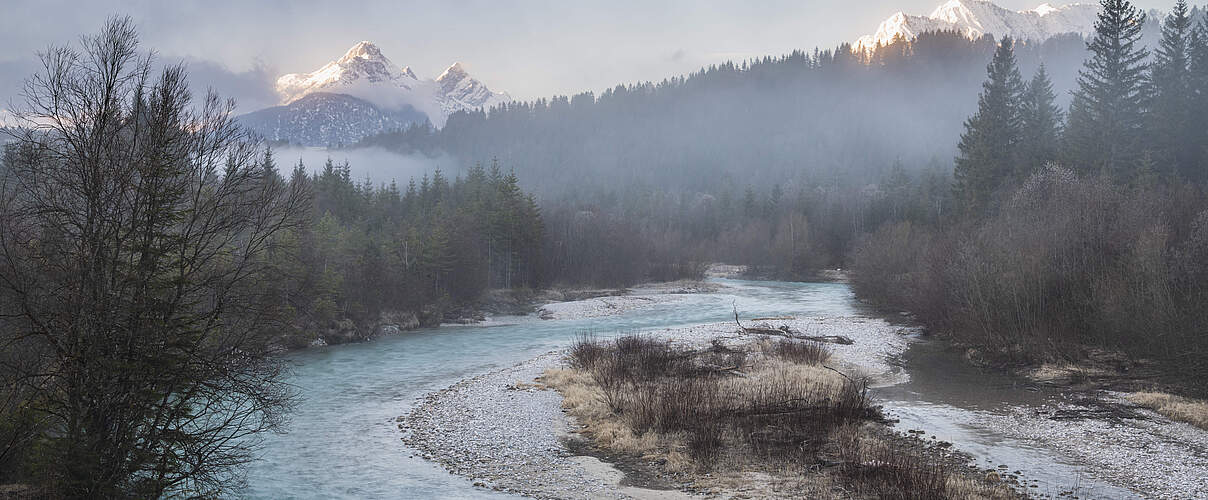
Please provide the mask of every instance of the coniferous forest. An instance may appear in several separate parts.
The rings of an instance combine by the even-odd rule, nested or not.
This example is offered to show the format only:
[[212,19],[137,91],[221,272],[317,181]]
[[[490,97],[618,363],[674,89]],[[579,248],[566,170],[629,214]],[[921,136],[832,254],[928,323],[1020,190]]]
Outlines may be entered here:
[[[850,256],[857,292],[876,303],[912,311],[934,328],[983,348],[985,357],[995,361],[1026,362],[1048,358],[1083,359],[1094,349],[1122,350],[1135,357],[1159,360],[1171,375],[1201,381],[1208,366],[1208,317],[1204,315],[1208,222],[1208,147],[1208,23],[1192,23],[1187,5],[1180,1],[1162,25],[1160,43],[1151,51],[1140,43],[1144,14],[1126,1],[1105,1],[1067,112],[1055,104],[1050,84],[1041,70],[1026,81],[1018,68],[1011,39],[1002,40],[989,65],[976,113],[966,121],[955,165],[953,192],[956,213],[936,224],[909,218],[883,225],[862,239]],[[1187,388],[1203,392],[1203,384],[1189,384]]]
[[[552,293],[582,292],[610,298],[646,282],[703,281],[711,263],[747,265],[746,278],[805,282],[840,275],[863,309],[913,324],[983,367],[1011,368],[1091,361],[1144,369],[1144,381],[1181,396],[1208,397],[1208,179],[1208,15],[1180,0],[1159,20],[1125,0],[1102,0],[1092,35],[1063,34],[1039,42],[940,30],[858,51],[850,45],[714,65],[685,76],[451,114],[442,128],[421,122],[335,149],[321,166],[293,161],[237,121],[234,102],[191,86],[186,65],[156,64],[130,18],[116,17],[72,47],[50,47],[22,89],[19,125],[0,129],[0,456],[0,485],[31,498],[226,497],[243,486],[241,472],[269,433],[284,431],[302,390],[291,381],[291,354],[451,323],[480,323],[485,313],[530,314]],[[603,342],[580,331],[568,358],[563,384],[604,387],[604,396],[577,398],[580,407],[623,420],[645,418],[627,446],[650,445],[658,431],[677,436],[673,457],[705,456],[703,472],[719,463],[722,427],[674,427],[674,418],[728,428],[726,439],[813,471],[835,467],[840,481],[906,481],[881,470],[891,466],[917,473],[889,499],[931,488],[928,498],[955,498],[944,460],[921,472],[900,457],[868,456],[860,425],[890,421],[869,403],[870,378],[853,378],[828,365],[832,349],[853,339],[829,334],[794,338],[791,327],[743,323],[736,298],[725,310],[727,332],[790,337],[747,352],[719,342],[685,354],[638,334]],[[730,377],[747,381],[748,355],[832,389],[804,409],[786,406],[806,400],[751,386],[760,403],[723,409]],[[413,179],[358,178],[343,152],[376,147],[408,157],[452,160]],[[507,385],[513,393],[555,387],[550,378]],[[765,435],[783,424],[799,431],[774,447]]]
[[[775,276],[804,277],[826,268],[852,267],[858,294],[875,303],[913,312],[934,328],[988,347],[987,358],[1021,363],[1051,356],[1079,358],[1090,348],[1122,349],[1192,374],[1208,369],[1208,325],[1203,314],[1204,190],[1208,175],[1208,28],[1202,9],[1179,2],[1166,19],[1153,19],[1126,1],[1105,2],[1092,37],[1057,37],[1041,43],[987,37],[971,42],[954,32],[927,33],[861,54],[847,46],[711,67],[679,79],[615,87],[598,96],[583,94],[454,115],[442,130],[423,125],[366,139],[362,144],[428,154],[443,152],[470,158],[498,155],[539,178],[531,184],[550,204],[615,214],[652,246],[677,249],[685,258],[762,266]],[[562,186],[563,176],[588,176],[598,187]],[[975,91],[976,101],[959,97]]]

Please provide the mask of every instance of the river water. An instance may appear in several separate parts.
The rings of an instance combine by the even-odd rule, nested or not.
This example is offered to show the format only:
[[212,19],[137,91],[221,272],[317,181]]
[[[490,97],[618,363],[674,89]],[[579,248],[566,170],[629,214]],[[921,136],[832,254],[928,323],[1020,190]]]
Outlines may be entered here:
[[[288,355],[293,368],[291,379],[304,400],[293,413],[286,433],[267,436],[259,459],[248,470],[248,486],[235,495],[241,498],[499,498],[505,495],[472,487],[472,483],[412,454],[401,442],[394,418],[407,413],[419,397],[471,376],[504,367],[568,345],[579,332],[590,331],[600,336],[731,320],[735,306],[747,317],[790,315],[844,317],[872,315],[859,306],[848,285],[832,283],[757,282],[717,279],[724,286],[719,292],[678,296],[675,300],[608,317],[545,321],[530,317],[498,317],[483,325],[419,330],[366,343],[309,349]],[[926,341],[917,343],[903,356],[911,382],[875,390],[888,412],[901,420],[900,429],[921,429],[972,454],[982,467],[1006,465],[1037,481],[1035,491],[1056,494],[1075,484],[1096,497],[1132,497],[1129,492],[1094,482],[1080,467],[1032,445],[1003,438],[975,424],[980,413],[1003,411],[1013,405],[1055,396],[1022,389],[1006,379],[951,366],[958,361]],[[954,374],[952,368],[969,371]]]

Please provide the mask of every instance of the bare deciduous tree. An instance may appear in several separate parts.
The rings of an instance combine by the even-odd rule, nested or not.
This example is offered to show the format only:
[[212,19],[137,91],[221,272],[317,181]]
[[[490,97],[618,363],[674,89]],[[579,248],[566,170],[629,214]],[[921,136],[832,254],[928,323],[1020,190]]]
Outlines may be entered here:
[[23,127],[7,149],[0,193],[0,333],[5,351],[23,354],[1,358],[5,395],[20,395],[20,406],[39,416],[37,467],[50,494],[73,497],[211,496],[239,482],[240,465],[251,459],[259,433],[279,428],[294,397],[271,339],[281,309],[265,293],[272,278],[264,253],[275,237],[298,222],[307,193],[263,172],[258,147],[232,120],[233,103],[211,94],[194,103],[183,67],[173,66],[152,78],[151,54],[139,54],[137,32],[129,19],[111,19],[99,34],[81,39],[81,49],[52,48],[42,55],[43,69],[24,86]]

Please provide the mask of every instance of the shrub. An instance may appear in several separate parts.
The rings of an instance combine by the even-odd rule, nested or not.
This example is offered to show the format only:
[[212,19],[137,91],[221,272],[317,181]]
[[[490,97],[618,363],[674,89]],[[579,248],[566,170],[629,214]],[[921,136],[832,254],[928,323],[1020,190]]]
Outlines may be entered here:
[[827,361],[831,355],[830,349],[823,343],[809,340],[801,341],[783,339],[771,344],[770,354],[787,361],[800,364],[818,365]]
[[[943,231],[902,223],[885,226],[863,239],[852,254],[853,288],[860,297],[882,306],[909,310],[930,327],[970,343],[991,347],[990,351],[1027,361],[1080,356],[1086,346],[1125,351],[1134,357],[1158,360],[1169,374],[1189,378],[1208,374],[1208,295],[1208,212],[1202,187],[1145,185],[1125,187],[1101,177],[1082,177],[1052,165],[1031,177],[996,210],[983,218]],[[1208,391],[1206,387],[1188,387],[1192,391]]]

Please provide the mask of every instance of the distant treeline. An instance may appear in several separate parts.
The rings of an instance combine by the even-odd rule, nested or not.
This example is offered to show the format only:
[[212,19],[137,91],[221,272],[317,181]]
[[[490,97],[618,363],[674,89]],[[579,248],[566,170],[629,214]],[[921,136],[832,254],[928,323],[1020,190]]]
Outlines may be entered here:
[[[286,337],[291,344],[305,343],[319,336],[334,342],[367,338],[386,328],[433,325],[471,313],[487,289],[534,289],[552,286],[627,286],[646,281],[700,278],[705,263],[652,238],[651,233],[611,215],[554,204],[543,210],[532,195],[525,193],[515,172],[504,172],[498,163],[470,168],[466,174],[449,180],[440,169],[404,185],[353,181],[350,164],[335,165],[330,159],[319,171],[308,174],[306,166],[299,161],[286,183],[308,194],[308,215],[299,226],[276,238],[269,256],[281,279],[273,285],[295,319]],[[280,177],[270,149],[261,161],[267,176]]]
[[[966,122],[956,163],[952,204],[958,209],[939,221],[908,217],[884,225],[862,240],[851,256],[856,293],[879,304],[911,311],[930,326],[985,349],[988,356],[1028,362],[1084,358],[1090,348],[1120,349],[1136,359],[1147,358],[1183,380],[1201,380],[1208,371],[1208,173],[1208,21],[1194,22],[1182,0],[1164,21],[1160,43],[1152,54],[1139,43],[1143,14],[1125,0],[1105,0],[1069,109],[1059,108],[1043,72],[1026,81],[1017,69],[1011,40],[1003,40],[992,59],[976,113]],[[1204,384],[1184,384],[1189,391],[1206,391]]]
[[[681,268],[684,262],[725,261],[752,264],[780,277],[807,278],[821,268],[841,267],[857,237],[907,210],[934,219],[950,210],[948,159],[953,156],[962,120],[977,107],[971,96],[983,77],[984,63],[998,44],[989,36],[972,42],[957,32],[934,32],[912,41],[900,40],[865,55],[848,46],[713,66],[692,74],[655,83],[621,85],[597,95],[590,93],[503,105],[487,111],[454,113],[442,130],[422,125],[365,139],[359,146],[376,146],[407,154],[448,155],[470,165],[495,158],[513,170],[540,201],[550,235],[579,236],[582,249],[603,263],[619,259],[625,248],[642,248],[658,269],[589,266],[583,256],[571,256],[571,243],[546,250],[546,257],[562,274],[546,278],[602,283],[621,275],[628,282],[664,274],[662,268]],[[1049,64],[1058,86],[1073,87],[1076,67],[1086,53],[1082,37],[1067,35],[1017,48],[1026,68]],[[593,219],[597,230],[579,234],[567,229]]]
[[[544,231],[540,213],[532,197],[523,193],[514,174],[505,174],[498,168],[473,168],[465,178],[447,179],[439,170],[401,189],[396,183],[380,186],[352,181],[348,163],[336,167],[329,159],[321,170],[309,175],[301,161],[294,169],[289,182],[312,194],[310,215],[299,228],[279,238],[270,255],[285,280],[278,284],[282,298],[295,314],[296,340],[309,340],[320,334],[332,341],[368,337],[379,324],[387,323],[402,327],[439,324],[454,306],[474,301],[485,289],[535,287],[542,283],[541,251]],[[278,175],[270,150],[261,163],[270,175]]]
[[[711,66],[695,73],[658,82],[619,85],[598,95],[591,92],[501,105],[487,111],[455,113],[440,130],[425,124],[364,139],[359,146],[378,146],[400,152],[452,156],[466,166],[496,158],[515,169],[540,197],[562,194],[566,186],[628,187],[636,184],[703,192],[756,179],[767,185],[796,179],[841,176],[863,179],[887,172],[896,161],[912,171],[932,163],[945,163],[953,155],[962,120],[975,110],[976,102],[970,98],[982,79],[984,63],[997,44],[990,36],[972,42],[956,31],[921,34],[916,41],[899,40],[865,55],[845,44],[833,50],[795,51],[787,55]],[[1018,57],[1029,72],[1044,62],[1051,67],[1058,90],[1073,88],[1076,65],[1085,57],[1085,42],[1074,34],[1019,46]]]

